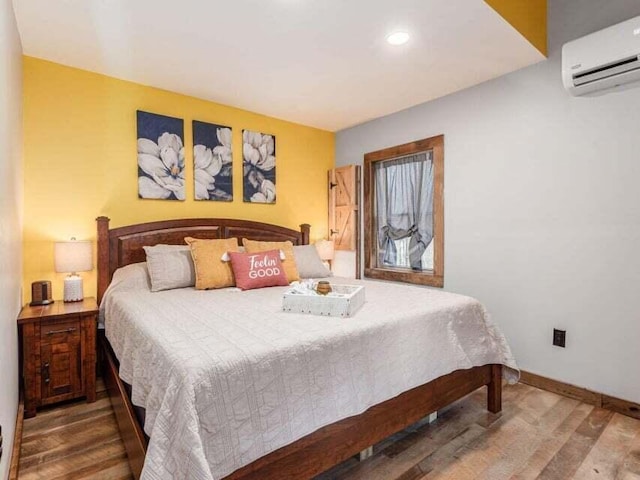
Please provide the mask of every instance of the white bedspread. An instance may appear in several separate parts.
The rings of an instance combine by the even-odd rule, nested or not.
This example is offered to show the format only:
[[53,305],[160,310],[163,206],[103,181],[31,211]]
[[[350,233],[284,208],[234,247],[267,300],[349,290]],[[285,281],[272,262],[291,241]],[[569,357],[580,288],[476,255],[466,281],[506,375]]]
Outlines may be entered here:
[[452,371],[495,362],[517,369],[505,338],[490,321],[483,306],[475,299],[427,288],[368,281],[330,279],[335,283],[365,284],[367,301],[354,318],[343,319],[280,312],[284,286],[243,292],[233,289],[201,292],[191,288],[151,293],[145,282],[134,278],[133,270],[142,270],[142,264],[118,272],[103,302],[106,334],[120,363],[120,377],[132,386],[132,402],[147,409],[144,429],[150,438],[142,479],[216,480],[268,453],[326,425],[364,411],[371,406]]

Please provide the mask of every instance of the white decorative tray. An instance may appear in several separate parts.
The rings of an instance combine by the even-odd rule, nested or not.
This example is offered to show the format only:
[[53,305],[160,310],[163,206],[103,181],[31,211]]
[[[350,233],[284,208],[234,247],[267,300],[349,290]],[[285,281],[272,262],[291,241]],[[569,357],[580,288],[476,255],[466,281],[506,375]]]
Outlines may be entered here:
[[321,295],[313,293],[294,293],[290,290],[283,295],[282,310],[286,312],[302,313],[326,316],[347,317],[352,317],[365,302],[365,294],[363,286],[350,285],[337,285],[331,284],[332,292],[326,295]]

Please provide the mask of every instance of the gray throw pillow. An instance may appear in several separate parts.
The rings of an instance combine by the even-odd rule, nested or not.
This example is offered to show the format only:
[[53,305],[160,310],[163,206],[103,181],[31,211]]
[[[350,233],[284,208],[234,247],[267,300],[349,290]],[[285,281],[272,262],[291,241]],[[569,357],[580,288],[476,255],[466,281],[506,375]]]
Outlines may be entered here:
[[151,290],[155,292],[157,291],[188,287],[195,285],[195,270],[189,245],[162,245],[150,246],[143,247],[146,254],[147,266],[151,283]]
[[295,260],[300,278],[320,278],[332,276],[332,272],[327,268],[319,256],[317,251],[314,245],[302,245],[293,247]]

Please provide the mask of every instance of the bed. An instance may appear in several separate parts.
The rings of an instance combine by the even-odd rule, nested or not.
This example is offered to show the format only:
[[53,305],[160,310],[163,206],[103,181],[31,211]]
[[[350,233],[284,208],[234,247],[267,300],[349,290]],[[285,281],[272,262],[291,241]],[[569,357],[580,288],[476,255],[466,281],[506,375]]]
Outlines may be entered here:
[[[154,345],[154,332],[172,328],[171,317],[165,317],[165,312],[193,310],[193,320],[190,315],[170,337],[193,340],[193,351],[202,350],[196,357],[216,357],[219,378],[233,378],[235,358],[205,353],[217,350],[211,345],[222,346],[246,342],[230,327],[224,343],[211,343],[213,335],[203,328],[196,311],[210,309],[202,292],[184,288],[178,293],[152,297],[146,291],[132,292],[127,288],[109,298],[111,312],[121,312],[118,326],[106,327],[114,345],[100,334],[104,376],[134,475],[139,478],[144,467],[147,478],[163,478],[161,463],[168,461],[172,431],[191,430],[178,438],[189,439],[189,448],[202,451],[175,470],[171,477],[187,479],[184,469],[194,468],[187,478],[263,479],[311,478],[482,386],[487,386],[487,409],[495,413],[501,411],[501,385],[503,373],[516,367],[504,338],[490,323],[480,325],[488,332],[484,341],[499,346],[494,354],[480,352],[476,345],[457,346],[455,368],[440,364],[437,377],[418,376],[424,361],[406,368],[406,358],[397,364],[399,381],[395,381],[394,372],[380,373],[386,367],[381,364],[368,376],[380,376],[379,389],[358,388],[361,376],[357,371],[367,372],[367,362],[375,361],[373,354],[363,362],[355,358],[368,348],[389,349],[394,358],[403,356],[405,352],[392,342],[374,343],[394,338],[394,334],[384,322],[367,318],[383,306],[368,301],[362,311],[348,323],[331,320],[311,323],[313,318],[275,312],[284,287],[275,287],[251,294],[254,303],[267,304],[267,313],[258,319],[252,317],[251,309],[236,308],[238,321],[249,322],[240,327],[260,333],[251,341],[277,347],[277,365],[301,365],[300,358],[286,356],[314,352],[317,358],[331,358],[332,371],[319,364],[317,376],[307,384],[325,386],[327,371],[338,377],[345,371],[345,387],[334,379],[331,388],[343,392],[326,404],[315,404],[313,420],[296,421],[304,416],[306,397],[295,403],[289,394],[275,399],[266,386],[262,398],[270,409],[272,428],[253,445],[245,446],[242,440],[256,438],[254,420],[248,418],[244,437],[239,433],[246,425],[213,423],[203,413],[203,402],[185,405],[184,409],[177,408],[182,400],[152,394],[153,381],[136,360],[136,350],[146,352],[145,363],[173,371],[176,360],[166,344]],[[290,240],[296,245],[309,244],[309,225],[302,225],[299,231],[258,222],[228,219],[191,219],[160,221],[110,229],[108,217],[98,217],[98,299],[102,300],[116,270],[145,261],[144,245],[183,244],[184,237],[249,239],[268,241]],[[439,338],[438,348],[446,348],[446,337],[457,336],[475,317],[486,321],[486,313],[478,302],[468,298],[426,289],[420,291],[435,304],[445,305],[448,318],[442,318],[442,326],[438,331],[435,320],[427,336]],[[168,412],[180,413],[184,418],[167,428],[145,426],[151,438],[145,434],[133,403],[147,403],[152,425],[166,425],[171,419],[159,418],[163,401],[170,404]],[[238,383],[243,386],[244,378],[236,382],[225,380],[224,395],[210,385],[201,388],[203,376],[194,383],[207,398],[219,396],[219,406],[210,409],[224,411]],[[376,282],[367,285],[373,294],[370,298],[386,296],[387,309],[393,298],[403,294],[399,286],[389,286]],[[203,292],[220,305],[233,305],[235,292]],[[247,451],[223,452],[217,460],[216,441],[221,451],[234,442]],[[292,423],[281,429],[277,419],[286,417],[283,411],[291,413]],[[153,328],[135,322],[154,315],[158,318]],[[351,345],[345,354],[330,356],[342,344]],[[225,321],[214,324],[225,327],[236,319],[216,313]],[[414,335],[405,335],[400,341],[409,343],[421,333],[417,328]],[[417,322],[407,306],[403,322]],[[413,348],[415,358],[429,358],[420,348]],[[201,363],[192,363],[193,368],[184,372],[204,370]],[[277,384],[288,385],[286,376],[279,375]],[[211,434],[215,429],[225,433],[221,439]],[[339,418],[332,417],[332,407],[342,412]],[[271,374],[268,367],[256,379]],[[322,399],[322,391],[307,396]],[[195,422],[191,428],[183,427],[187,422]],[[419,384],[415,378],[430,378]],[[147,313],[132,314],[132,309]],[[190,417],[182,411],[194,411]],[[256,365],[270,365],[261,360]],[[175,454],[177,463],[182,455]],[[183,373],[177,379],[190,376]],[[135,343],[126,348],[127,341]],[[300,378],[299,372],[291,378]]]

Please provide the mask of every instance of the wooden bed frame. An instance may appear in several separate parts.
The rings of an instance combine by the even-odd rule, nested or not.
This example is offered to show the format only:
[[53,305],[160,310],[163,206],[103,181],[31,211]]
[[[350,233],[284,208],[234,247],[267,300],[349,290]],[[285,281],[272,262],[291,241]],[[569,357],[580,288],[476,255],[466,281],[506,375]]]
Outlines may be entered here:
[[[494,413],[501,411],[501,395],[502,365],[490,364],[465,370],[459,370],[434,380],[372,407],[363,413],[326,426],[243,467],[229,475],[223,480],[245,480],[308,479],[355,455],[374,444],[416,422],[427,415],[444,407],[483,386],[487,386],[487,408]],[[296,245],[309,244],[309,224],[300,225],[300,231],[253,221],[226,219],[186,219],[152,222],[110,229],[108,217],[98,217],[98,300],[101,300],[115,270],[128,264],[145,261],[143,246],[159,244],[184,244],[184,236],[194,236],[200,238],[247,238],[256,240],[277,241],[290,240]],[[106,339],[101,335],[101,360],[104,378],[128,456],[132,471],[136,479],[140,477],[147,445],[147,439],[138,421],[124,384],[118,376],[118,363]]]

